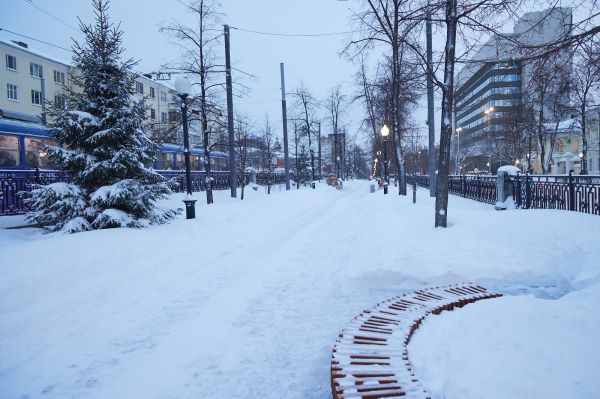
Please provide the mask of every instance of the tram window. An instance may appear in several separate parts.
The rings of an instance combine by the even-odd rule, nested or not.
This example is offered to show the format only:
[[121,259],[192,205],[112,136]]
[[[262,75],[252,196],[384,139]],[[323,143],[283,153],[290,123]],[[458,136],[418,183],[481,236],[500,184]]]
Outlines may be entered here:
[[160,154],[158,169],[161,170],[172,170],[173,162],[173,158],[174,154],[172,153],[164,153],[164,152]]
[[19,145],[18,138],[14,136],[0,135],[0,167],[14,167],[19,166],[20,162],[20,158]]
[[199,171],[202,170],[200,158],[198,155],[192,155],[190,156],[191,170],[195,171]]
[[47,153],[44,148],[44,145],[56,146],[56,143],[50,140],[43,139],[39,139],[25,138],[25,153],[27,164],[32,167],[47,168],[52,168],[53,166],[50,162],[49,157]]
[[183,158],[183,154],[176,154],[176,169],[179,170],[184,169],[185,167],[184,159]]

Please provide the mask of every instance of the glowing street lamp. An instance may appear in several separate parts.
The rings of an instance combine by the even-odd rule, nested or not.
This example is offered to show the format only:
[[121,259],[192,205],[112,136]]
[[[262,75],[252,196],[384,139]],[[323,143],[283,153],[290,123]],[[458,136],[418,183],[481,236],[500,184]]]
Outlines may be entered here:
[[489,159],[488,164],[488,168],[490,175],[492,172],[491,166],[492,162],[492,143],[491,122],[491,113],[495,111],[494,107],[488,107],[484,112],[487,117],[488,132],[490,148]]
[[457,173],[459,170],[459,162],[460,144],[460,133],[461,133],[463,129],[462,127],[458,127],[457,129],[456,127],[457,138],[457,142],[456,161],[456,165],[455,167]]
[[388,181],[387,160],[387,138],[390,132],[389,128],[384,124],[380,132],[384,140],[384,161],[383,159],[384,165],[384,195],[388,193]]

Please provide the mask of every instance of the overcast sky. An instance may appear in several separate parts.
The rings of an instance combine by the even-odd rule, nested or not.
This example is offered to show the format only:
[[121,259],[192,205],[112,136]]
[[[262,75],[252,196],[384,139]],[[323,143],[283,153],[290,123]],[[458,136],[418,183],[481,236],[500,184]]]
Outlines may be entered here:
[[[232,64],[258,78],[241,80],[253,90],[247,98],[234,99],[235,108],[248,114],[261,127],[267,113],[277,133],[281,135],[281,115],[279,63],[284,61],[286,69],[286,90],[291,92],[302,80],[318,99],[325,98],[329,89],[340,83],[349,95],[354,89],[351,85],[355,67],[338,55],[344,44],[345,36],[305,37],[281,37],[267,36],[231,30]],[[350,2],[331,0],[251,0],[222,0],[223,23],[250,30],[298,34],[313,33],[345,32],[349,30]],[[180,21],[194,25],[184,6],[176,0],[167,0],[152,2],[145,0],[112,0],[110,14],[113,22],[120,22],[123,30],[126,55],[141,60],[137,70],[141,72],[155,71],[162,64],[175,60],[179,54],[177,46],[173,45],[173,39],[158,30],[161,26],[174,21]],[[78,40],[82,37],[78,29],[78,16],[85,22],[93,22],[90,0],[10,0],[10,5],[4,7],[0,17],[0,27],[12,31],[61,46],[71,48],[71,36]],[[1,31],[0,37],[7,39],[18,39],[29,43],[31,47],[66,60],[70,59],[70,52],[48,46]],[[350,135],[356,131],[361,110],[357,107],[346,116]],[[234,80],[244,78],[234,72]]]
[[[234,98],[234,107],[252,118],[258,128],[263,125],[265,114],[268,114],[277,135],[281,135],[281,113],[279,63],[284,61],[286,68],[286,88],[289,93],[303,81],[318,99],[324,99],[332,86],[340,84],[350,97],[356,89],[351,85],[356,67],[339,55],[348,36],[294,37],[281,37],[260,35],[233,29],[231,35],[232,65],[252,75],[257,79],[249,79],[234,71],[234,77],[252,89],[248,98]],[[249,30],[293,34],[304,34],[346,32],[350,30],[351,7],[357,8],[358,1],[317,0],[221,0],[224,24]],[[158,31],[161,26],[177,20],[193,27],[196,23],[179,0],[150,1],[146,0],[112,0],[110,14],[113,22],[121,22],[127,56],[140,60],[138,70],[145,73],[155,71],[162,65],[178,59],[179,51],[172,38]],[[88,23],[94,22],[90,0],[6,0],[0,18],[0,28],[9,30],[64,47],[71,48],[71,37],[81,41],[77,17]],[[22,40],[46,53],[66,60],[70,60],[70,52],[48,46],[0,30],[0,38]],[[360,105],[348,109],[341,122],[347,123],[350,135],[355,135],[363,112]],[[422,134],[426,135],[426,105],[424,97],[414,116]],[[434,49],[443,47],[443,36],[434,34]],[[548,3],[532,1],[526,8],[541,7]],[[436,116],[435,129],[439,132],[439,111]],[[512,23],[506,25],[506,31],[512,30]],[[439,98],[435,98],[436,109],[439,109]],[[288,109],[293,101],[288,95]],[[324,134],[329,127],[324,123]],[[322,110],[322,118],[327,113]]]

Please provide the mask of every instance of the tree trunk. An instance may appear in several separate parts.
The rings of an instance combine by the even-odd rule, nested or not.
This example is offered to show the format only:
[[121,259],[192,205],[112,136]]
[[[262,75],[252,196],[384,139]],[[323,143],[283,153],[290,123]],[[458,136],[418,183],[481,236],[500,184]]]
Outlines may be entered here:
[[457,22],[457,0],[447,0],[446,5],[446,21],[447,31],[446,35],[445,56],[444,84],[442,88],[443,96],[442,103],[441,126],[440,145],[436,193],[435,216],[435,227],[447,227],[448,187],[450,155],[450,151],[452,132],[452,114],[454,90],[454,75]]

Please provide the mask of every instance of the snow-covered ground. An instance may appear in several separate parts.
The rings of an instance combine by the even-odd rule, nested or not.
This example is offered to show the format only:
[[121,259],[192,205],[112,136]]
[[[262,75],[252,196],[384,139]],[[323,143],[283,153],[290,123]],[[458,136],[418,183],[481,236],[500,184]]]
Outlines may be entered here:
[[[248,190],[246,201],[229,199],[228,192],[217,192],[214,206],[206,206],[203,193],[198,195],[197,218],[139,230],[125,229],[88,232],[72,235],[44,234],[34,229],[6,230],[1,227],[22,224],[22,217],[0,217],[0,394],[0,398],[329,398],[329,352],[339,331],[359,312],[384,299],[425,285],[473,281],[507,294],[501,299],[480,302],[430,319],[417,331],[409,353],[424,385],[439,398],[522,397],[600,397],[597,373],[600,368],[599,338],[600,268],[598,264],[600,223],[599,217],[562,211],[494,211],[492,206],[454,197],[450,201],[448,229],[433,229],[433,203],[424,189],[419,191],[417,204],[396,195],[369,194],[367,182],[347,182],[342,192],[325,186],[288,192],[277,189],[273,195]],[[179,195],[167,204],[180,206]]]

